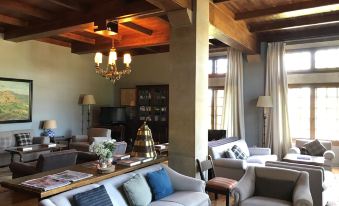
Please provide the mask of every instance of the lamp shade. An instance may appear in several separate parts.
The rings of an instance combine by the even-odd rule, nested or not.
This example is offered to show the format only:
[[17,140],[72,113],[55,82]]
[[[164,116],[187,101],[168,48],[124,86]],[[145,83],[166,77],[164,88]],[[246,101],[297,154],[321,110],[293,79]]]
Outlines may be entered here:
[[57,125],[56,120],[48,120],[44,121],[43,125],[43,129],[53,129],[57,128]]
[[255,106],[260,107],[268,108],[273,107],[272,99],[271,96],[259,96],[257,103],[258,104]]
[[96,104],[96,103],[95,99],[93,95],[84,95],[82,103],[84,105],[92,105]]

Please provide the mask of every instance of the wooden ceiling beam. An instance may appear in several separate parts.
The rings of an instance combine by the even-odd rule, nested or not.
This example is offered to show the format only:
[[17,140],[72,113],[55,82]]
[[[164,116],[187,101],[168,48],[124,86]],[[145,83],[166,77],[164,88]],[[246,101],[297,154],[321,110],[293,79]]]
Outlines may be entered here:
[[213,0],[213,3],[220,3],[229,2],[231,0]]
[[3,23],[16,26],[28,26],[28,23],[20,19],[4,15],[0,14],[0,23]]
[[72,53],[81,54],[91,53],[99,51],[103,52],[106,51],[110,50],[113,46],[117,49],[120,50],[124,50],[154,46],[168,45],[169,43],[169,33],[167,32],[162,32],[160,33],[154,34],[151,36],[137,35],[139,36],[123,36],[121,40],[122,41],[115,42],[115,45],[112,44],[112,41],[98,41],[93,45],[86,44],[80,43],[72,43]]
[[297,28],[296,29],[282,30],[258,34],[258,38],[262,41],[268,42],[283,41],[289,41],[300,40],[313,39],[326,37],[330,37],[339,36],[339,24],[332,24],[328,25],[323,25],[315,27]]
[[137,48],[154,46],[167,45],[169,44],[170,37],[169,35],[169,31],[165,31],[167,32],[161,32],[155,33],[151,36],[147,36],[143,35],[139,37],[134,36],[129,37],[128,35],[122,37],[121,41],[118,41],[115,45],[117,49],[124,49]]
[[96,41],[95,40],[95,39],[90,38],[82,36],[83,35],[80,35],[72,33],[66,33],[62,34],[58,35],[58,36],[72,40],[80,42],[94,45]]
[[127,28],[142,34],[150,36],[153,34],[153,31],[149,29],[139,25],[132,22],[124,22],[119,24]]
[[117,0],[113,1],[109,1],[106,3],[99,4],[96,6],[92,7],[90,11],[86,12],[86,15],[76,12],[72,12],[64,13],[58,18],[54,21],[50,21],[43,24],[38,24],[22,29],[13,29],[9,30],[4,33],[4,39],[18,42],[28,40],[46,37],[56,35],[62,33],[71,32],[79,29],[85,26],[87,27],[94,26],[93,24],[94,20],[103,19],[113,19],[116,17],[132,14],[136,15],[137,14],[146,13],[151,10],[154,10],[154,6],[143,1],[134,1]]
[[210,24],[209,31],[209,35],[217,39],[225,44],[244,52],[252,54],[258,52],[258,48],[256,35],[249,32],[246,23],[243,21],[235,21],[233,18],[233,13],[226,7],[222,5],[217,5],[210,2],[209,11],[209,18]]
[[264,16],[275,15],[280,13],[299,10],[318,7],[323,6],[331,5],[339,3],[339,0],[319,0],[315,1],[309,0],[308,1],[304,1],[295,3],[278,6],[250,11],[237,13],[235,15],[235,20],[242,20],[247,19],[256,18]]
[[185,8],[191,9],[192,8],[192,4],[191,0],[145,0],[148,2],[152,4],[160,9],[164,11],[170,11],[177,10]]
[[50,20],[52,18],[51,14],[46,11],[43,10],[32,6],[28,4],[22,2],[11,0],[1,0],[0,3],[0,7],[6,9],[10,10],[13,12],[21,13],[26,15],[35,17],[46,20]]
[[58,5],[65,8],[76,11],[84,11],[84,9],[77,0],[46,0],[53,4]]
[[258,32],[274,30],[280,29],[297,27],[310,25],[314,24],[327,23],[335,22],[339,21],[339,11],[332,11],[334,12],[329,12],[296,17],[291,18],[281,19],[270,21],[265,22],[251,23],[249,26],[251,32]]
[[71,43],[59,40],[52,38],[42,38],[37,40],[39,41],[52,44],[60,46],[69,47],[71,47]]

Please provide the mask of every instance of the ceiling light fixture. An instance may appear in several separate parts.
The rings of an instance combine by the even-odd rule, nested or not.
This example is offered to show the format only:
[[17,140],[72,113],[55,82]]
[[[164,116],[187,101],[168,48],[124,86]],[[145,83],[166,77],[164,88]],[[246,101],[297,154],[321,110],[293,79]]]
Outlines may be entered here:
[[119,71],[116,64],[117,58],[117,54],[116,50],[113,48],[109,51],[108,62],[106,69],[102,69],[99,64],[102,64],[102,58],[103,54],[100,52],[96,52],[94,60],[96,65],[96,69],[95,69],[97,74],[111,81],[113,84],[118,80],[124,75],[129,74],[131,73],[131,69],[130,65],[131,61],[132,61],[131,56],[128,52],[123,55],[123,63],[125,64],[125,68],[123,70]]

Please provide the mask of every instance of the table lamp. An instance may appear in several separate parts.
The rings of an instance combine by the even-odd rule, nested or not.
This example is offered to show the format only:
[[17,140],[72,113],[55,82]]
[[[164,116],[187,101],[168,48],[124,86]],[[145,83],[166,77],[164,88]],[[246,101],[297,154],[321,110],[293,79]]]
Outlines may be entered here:
[[57,125],[56,120],[47,120],[43,122],[43,130],[44,128],[43,136],[53,137],[55,136],[55,132],[51,129],[53,129],[57,128]]
[[256,107],[263,108],[263,114],[264,124],[263,129],[262,146],[264,147],[266,146],[265,143],[266,124],[266,120],[268,115],[266,114],[265,109],[265,108],[269,108],[273,107],[272,98],[271,96],[259,96]]

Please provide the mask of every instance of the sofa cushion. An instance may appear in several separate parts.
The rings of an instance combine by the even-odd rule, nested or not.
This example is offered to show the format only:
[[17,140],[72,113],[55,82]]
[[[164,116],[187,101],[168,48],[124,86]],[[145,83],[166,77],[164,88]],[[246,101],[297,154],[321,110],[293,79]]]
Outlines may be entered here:
[[[209,200],[209,196],[207,194],[199,192],[181,191],[176,191],[176,192],[160,200],[162,202],[175,202],[182,205],[187,206],[206,205],[210,205],[208,204]],[[165,205],[167,204],[162,204]]]
[[73,199],[77,206],[113,206],[113,205],[110,199],[104,186],[99,186],[101,187],[95,188],[93,189],[85,192],[79,193],[73,196]]
[[234,145],[231,150],[234,152],[236,159],[247,159],[248,157],[242,150],[239,146],[235,145]]
[[256,196],[254,196],[245,200],[241,203],[241,206],[292,206],[292,203],[284,200],[275,199],[266,197]]
[[316,139],[316,140],[310,142],[305,144],[304,146],[309,153],[310,155],[315,156],[322,156],[326,150],[326,148],[319,142],[320,141]]
[[293,191],[295,183],[294,181],[284,180],[275,179],[273,182],[272,179],[271,179],[263,177],[256,177],[255,182],[255,192],[254,196],[258,196],[269,197],[271,198],[284,200],[292,202]]
[[172,184],[170,179],[166,171],[162,168],[163,169],[154,172],[148,173],[146,176],[147,181],[151,189],[153,195],[153,199],[155,200],[158,200],[163,198],[173,193],[174,192]]
[[131,206],[140,206],[149,205],[152,200],[152,194],[150,189],[145,179],[142,175],[138,174],[123,184],[123,188],[127,198]]
[[310,155],[309,151],[304,147],[304,146],[300,148],[300,154],[306,155]]
[[15,135],[17,146],[23,146],[30,145],[32,144],[32,140],[30,136],[30,133],[17,133],[19,134],[15,134]]
[[225,152],[225,157],[227,158],[236,159],[236,155],[234,153],[231,149],[227,149]]

